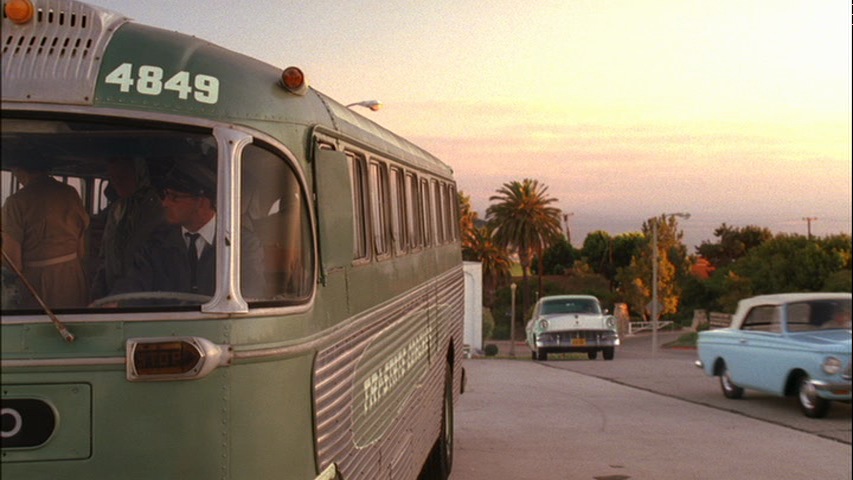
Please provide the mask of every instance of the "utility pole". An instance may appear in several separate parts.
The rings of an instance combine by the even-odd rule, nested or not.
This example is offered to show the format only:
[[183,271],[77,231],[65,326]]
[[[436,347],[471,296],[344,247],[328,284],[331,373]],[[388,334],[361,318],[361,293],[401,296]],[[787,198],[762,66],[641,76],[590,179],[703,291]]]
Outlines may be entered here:
[[812,239],[811,226],[812,221],[816,221],[819,219],[816,217],[803,217],[803,220],[807,222],[807,227],[808,239],[810,240]]
[[569,218],[570,217],[574,215],[574,212],[569,212],[571,213],[563,214],[563,219],[565,227],[565,231],[567,243],[571,244],[571,238],[568,220]]
[[516,290],[517,286],[514,282],[510,284],[511,292],[511,309],[510,332],[510,349],[509,353],[510,357],[515,358],[515,326],[516,318],[515,306]]

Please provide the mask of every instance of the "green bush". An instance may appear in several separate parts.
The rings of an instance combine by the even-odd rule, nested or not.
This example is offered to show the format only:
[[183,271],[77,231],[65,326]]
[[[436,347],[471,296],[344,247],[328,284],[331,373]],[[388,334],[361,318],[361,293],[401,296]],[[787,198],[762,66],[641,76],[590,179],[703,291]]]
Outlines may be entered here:
[[486,356],[490,357],[495,356],[497,355],[499,350],[496,344],[487,344],[484,349],[484,352]]

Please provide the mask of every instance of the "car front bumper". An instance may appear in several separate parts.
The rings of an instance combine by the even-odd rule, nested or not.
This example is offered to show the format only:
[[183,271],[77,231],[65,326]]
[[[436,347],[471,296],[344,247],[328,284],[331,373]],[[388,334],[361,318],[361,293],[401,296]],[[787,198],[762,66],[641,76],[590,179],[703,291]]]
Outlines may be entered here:
[[810,382],[817,392],[820,397],[832,400],[842,400],[851,401],[851,380],[844,380],[836,382],[829,382],[812,379]]
[[567,330],[569,331],[545,332],[536,335],[535,342],[536,349],[551,352],[582,352],[614,347],[620,345],[620,340],[616,332],[609,330]]

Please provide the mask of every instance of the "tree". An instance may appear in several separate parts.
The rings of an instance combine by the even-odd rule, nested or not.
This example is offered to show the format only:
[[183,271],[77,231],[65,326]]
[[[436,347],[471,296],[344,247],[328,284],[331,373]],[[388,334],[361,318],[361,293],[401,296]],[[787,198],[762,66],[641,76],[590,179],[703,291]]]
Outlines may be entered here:
[[661,217],[651,218],[643,224],[644,244],[633,257],[629,266],[621,269],[617,275],[623,297],[635,311],[644,311],[653,296],[651,283],[652,277],[652,235],[655,222],[657,223],[658,271],[658,300],[663,307],[659,313],[662,315],[677,312],[680,300],[681,288],[677,280],[685,277],[690,265],[685,246],[682,244],[683,232],[678,229],[677,219],[673,216],[662,215]]
[[827,279],[835,272],[844,270],[845,258],[841,252],[823,248],[820,241],[813,241],[801,235],[778,234],[777,236],[752,250],[744,257],[733,264],[730,269],[728,287],[735,287],[746,296],[803,291],[821,291]]
[[491,308],[494,304],[496,291],[503,280],[509,278],[511,263],[510,257],[506,249],[500,247],[493,241],[490,226],[471,229],[468,245],[464,247],[463,254],[467,260],[478,261],[482,264],[484,300],[484,305]]
[[752,249],[773,238],[772,234],[769,229],[750,225],[745,227],[731,227],[724,223],[714,231],[714,236],[719,239],[717,243],[705,241],[696,249],[699,254],[717,268],[723,268],[743,257]]
[[560,210],[552,205],[558,199],[547,196],[547,187],[539,184],[537,180],[525,179],[521,182],[515,181],[504,184],[490,200],[492,204],[487,208],[486,218],[493,230],[493,240],[498,247],[514,251],[518,255],[523,277],[522,302],[522,312],[526,312],[528,303],[529,289],[527,280],[531,260],[536,255],[539,259],[539,287],[541,291],[542,259],[544,250],[561,236]]
[[581,251],[581,255],[593,271],[610,279],[615,275],[615,271],[612,258],[612,237],[606,232],[599,230],[588,234],[584,241]]
[[[562,275],[574,265],[575,260],[579,255],[578,251],[564,238],[560,238],[545,250],[542,263],[545,275]],[[539,268],[535,268],[535,273],[539,272]]]
[[646,245],[646,241],[644,235],[639,232],[633,232],[616,235],[612,240],[612,251],[611,256],[614,266],[617,271],[630,265],[632,258],[640,252],[640,249]]
[[477,213],[472,209],[470,197],[460,190],[457,194],[457,198],[459,206],[460,218],[460,227],[463,259],[466,260],[476,261],[476,258],[471,257],[470,252],[475,232],[477,217]]

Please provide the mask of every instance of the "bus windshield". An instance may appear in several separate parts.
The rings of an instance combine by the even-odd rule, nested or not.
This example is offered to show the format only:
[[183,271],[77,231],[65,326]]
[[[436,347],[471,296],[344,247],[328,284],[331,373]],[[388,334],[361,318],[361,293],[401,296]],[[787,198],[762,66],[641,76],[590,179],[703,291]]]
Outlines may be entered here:
[[241,149],[241,196],[238,201],[241,226],[239,236],[216,234],[229,221],[217,215],[218,195],[227,195],[218,178],[218,142],[211,130],[165,125],[138,124],[114,119],[104,122],[79,119],[55,120],[4,117],[2,125],[2,203],[3,246],[2,307],[4,313],[29,313],[45,309],[68,311],[99,308],[154,309],[181,307],[197,308],[214,297],[226,257],[216,251],[238,243],[239,284],[240,293],[249,302],[290,303],[304,301],[311,295],[313,272],[311,237],[305,198],[298,177],[285,157],[258,142]]

